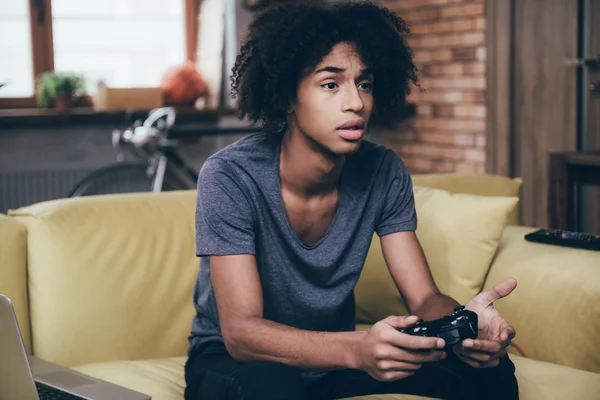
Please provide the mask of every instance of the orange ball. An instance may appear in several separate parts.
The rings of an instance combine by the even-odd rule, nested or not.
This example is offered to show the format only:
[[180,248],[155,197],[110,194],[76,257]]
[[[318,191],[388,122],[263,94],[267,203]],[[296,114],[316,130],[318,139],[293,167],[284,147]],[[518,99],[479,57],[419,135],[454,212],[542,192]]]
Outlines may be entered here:
[[207,84],[202,75],[196,68],[193,62],[189,62],[169,68],[164,74],[161,80],[161,90],[165,97],[165,102],[169,105],[193,105],[197,99],[207,93]]

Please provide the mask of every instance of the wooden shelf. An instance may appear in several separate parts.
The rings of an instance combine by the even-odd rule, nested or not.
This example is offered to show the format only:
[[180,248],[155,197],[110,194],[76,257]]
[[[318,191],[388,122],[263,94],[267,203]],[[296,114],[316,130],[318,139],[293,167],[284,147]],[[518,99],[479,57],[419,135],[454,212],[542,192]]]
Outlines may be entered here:
[[[106,124],[113,125],[126,124],[147,116],[150,110],[146,109],[117,110],[113,111],[99,111],[86,107],[74,107],[68,112],[64,113],[58,112],[52,109],[0,109],[0,128],[13,127],[56,127],[70,125],[102,125]],[[176,107],[178,121],[185,122],[206,122],[215,121],[224,116],[235,116],[235,110],[198,110],[191,107],[187,108],[183,107],[180,108]]]

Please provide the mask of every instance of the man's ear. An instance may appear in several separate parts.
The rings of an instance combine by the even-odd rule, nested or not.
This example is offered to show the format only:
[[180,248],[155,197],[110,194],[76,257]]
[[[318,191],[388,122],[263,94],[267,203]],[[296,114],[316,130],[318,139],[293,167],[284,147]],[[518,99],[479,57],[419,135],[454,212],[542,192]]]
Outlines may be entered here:
[[295,112],[295,103],[292,101],[290,101],[287,107],[286,112],[289,116],[289,114],[294,114]]

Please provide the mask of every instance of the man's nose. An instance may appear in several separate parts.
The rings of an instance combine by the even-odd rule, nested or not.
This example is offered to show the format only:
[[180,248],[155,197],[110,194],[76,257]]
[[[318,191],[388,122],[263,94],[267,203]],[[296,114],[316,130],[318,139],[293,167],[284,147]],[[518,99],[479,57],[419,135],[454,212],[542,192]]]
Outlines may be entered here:
[[351,86],[344,92],[344,101],[343,105],[344,111],[351,111],[357,113],[363,109],[364,104],[359,92],[358,88],[355,86]]

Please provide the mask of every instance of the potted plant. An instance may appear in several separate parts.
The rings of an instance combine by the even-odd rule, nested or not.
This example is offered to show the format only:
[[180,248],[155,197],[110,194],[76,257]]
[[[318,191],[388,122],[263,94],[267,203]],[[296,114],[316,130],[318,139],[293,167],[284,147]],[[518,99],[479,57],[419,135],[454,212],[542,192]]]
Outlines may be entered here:
[[45,108],[53,107],[58,111],[64,112],[69,110],[74,96],[85,94],[85,80],[81,75],[51,71],[42,74],[37,78],[36,89],[36,96],[38,105]]

